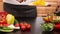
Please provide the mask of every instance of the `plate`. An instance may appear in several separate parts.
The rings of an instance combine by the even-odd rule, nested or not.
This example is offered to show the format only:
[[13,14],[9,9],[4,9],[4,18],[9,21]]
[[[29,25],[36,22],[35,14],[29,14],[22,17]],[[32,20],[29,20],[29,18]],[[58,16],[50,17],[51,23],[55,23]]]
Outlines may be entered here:
[[10,30],[6,30],[0,29],[1,32],[12,32],[13,30],[14,29]]

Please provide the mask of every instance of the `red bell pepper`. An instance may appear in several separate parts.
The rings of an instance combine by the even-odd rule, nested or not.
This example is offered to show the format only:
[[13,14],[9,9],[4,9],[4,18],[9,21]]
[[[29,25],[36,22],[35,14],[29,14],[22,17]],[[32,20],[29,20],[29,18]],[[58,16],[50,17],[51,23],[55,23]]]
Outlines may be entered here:
[[0,12],[0,24],[6,24],[7,23],[6,20],[7,12]]
[[60,24],[55,24],[54,27],[55,30],[60,30]]

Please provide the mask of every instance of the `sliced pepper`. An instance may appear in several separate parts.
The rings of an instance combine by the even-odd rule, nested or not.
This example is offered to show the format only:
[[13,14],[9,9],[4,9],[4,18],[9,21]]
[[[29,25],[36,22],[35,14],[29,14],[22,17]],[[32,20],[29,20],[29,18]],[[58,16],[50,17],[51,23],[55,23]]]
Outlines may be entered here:
[[14,24],[15,17],[11,14],[8,14],[6,17],[7,23],[10,24]]

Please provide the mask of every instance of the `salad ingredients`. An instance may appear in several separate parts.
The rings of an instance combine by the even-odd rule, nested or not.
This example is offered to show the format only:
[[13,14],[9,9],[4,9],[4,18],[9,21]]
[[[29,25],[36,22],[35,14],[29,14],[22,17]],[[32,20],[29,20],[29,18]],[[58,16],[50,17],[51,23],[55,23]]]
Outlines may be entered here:
[[51,24],[53,20],[53,16],[46,16],[48,17],[44,17],[43,19],[46,23],[50,22]]
[[4,27],[8,27],[10,25],[8,24],[3,24]]
[[12,28],[6,27],[1,28],[4,30],[12,30]]
[[15,17],[13,15],[9,14],[6,16],[7,23],[10,24],[14,24]]
[[6,24],[7,22],[6,23],[6,18],[7,12],[0,12],[0,24]]
[[0,27],[0,31],[5,32],[12,32],[14,29],[7,27]]
[[20,26],[23,26],[25,24],[21,23],[20,22]]
[[16,27],[13,29],[20,29],[20,27]]
[[0,24],[0,28],[1,27],[4,25]]
[[41,28],[45,31],[52,31],[53,27],[53,24],[51,23],[43,23],[45,24],[41,24]]
[[5,11],[0,11],[0,15],[1,14],[7,15],[8,13]]
[[31,27],[31,25],[29,23],[26,27],[28,28],[26,29],[30,29]]
[[28,26],[28,23],[24,23],[25,26]]
[[12,24],[7,27],[14,29],[16,27]]
[[18,21],[18,20],[15,19],[14,24],[15,28],[13,29],[20,29],[20,25]]
[[24,23],[24,24],[28,30],[29,29],[31,28],[31,25],[27,23]]
[[16,26],[14,27],[19,27],[19,23],[18,23],[14,25]]
[[60,16],[53,16],[53,18],[52,23],[57,24],[55,23],[60,23]]
[[25,23],[20,23],[20,26],[22,31],[29,30],[30,30],[31,26],[29,23],[23,22]]
[[6,19],[2,18],[0,18],[0,24],[7,24]]
[[60,30],[60,24],[55,24],[54,27],[55,30]]
[[15,29],[20,29],[19,23],[18,23],[16,24],[15,25]]
[[24,31],[26,30],[26,26],[22,25],[24,26],[21,26],[21,30]]
[[55,24],[60,23],[60,20],[53,20],[52,22]]

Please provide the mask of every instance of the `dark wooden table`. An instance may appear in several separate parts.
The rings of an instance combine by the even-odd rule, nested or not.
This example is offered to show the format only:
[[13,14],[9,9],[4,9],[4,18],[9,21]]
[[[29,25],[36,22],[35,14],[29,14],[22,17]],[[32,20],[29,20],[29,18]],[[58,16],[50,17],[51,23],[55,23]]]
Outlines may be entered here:
[[21,21],[19,22],[23,21],[27,21],[26,22],[31,24],[31,30],[29,31],[22,32],[21,30],[15,31],[15,30],[12,32],[8,33],[0,32],[0,34],[60,34],[60,31],[56,31],[54,30],[50,32],[46,32],[42,31],[41,26],[40,28],[40,23],[43,23],[43,21],[42,17],[38,17],[36,18],[17,18]]

